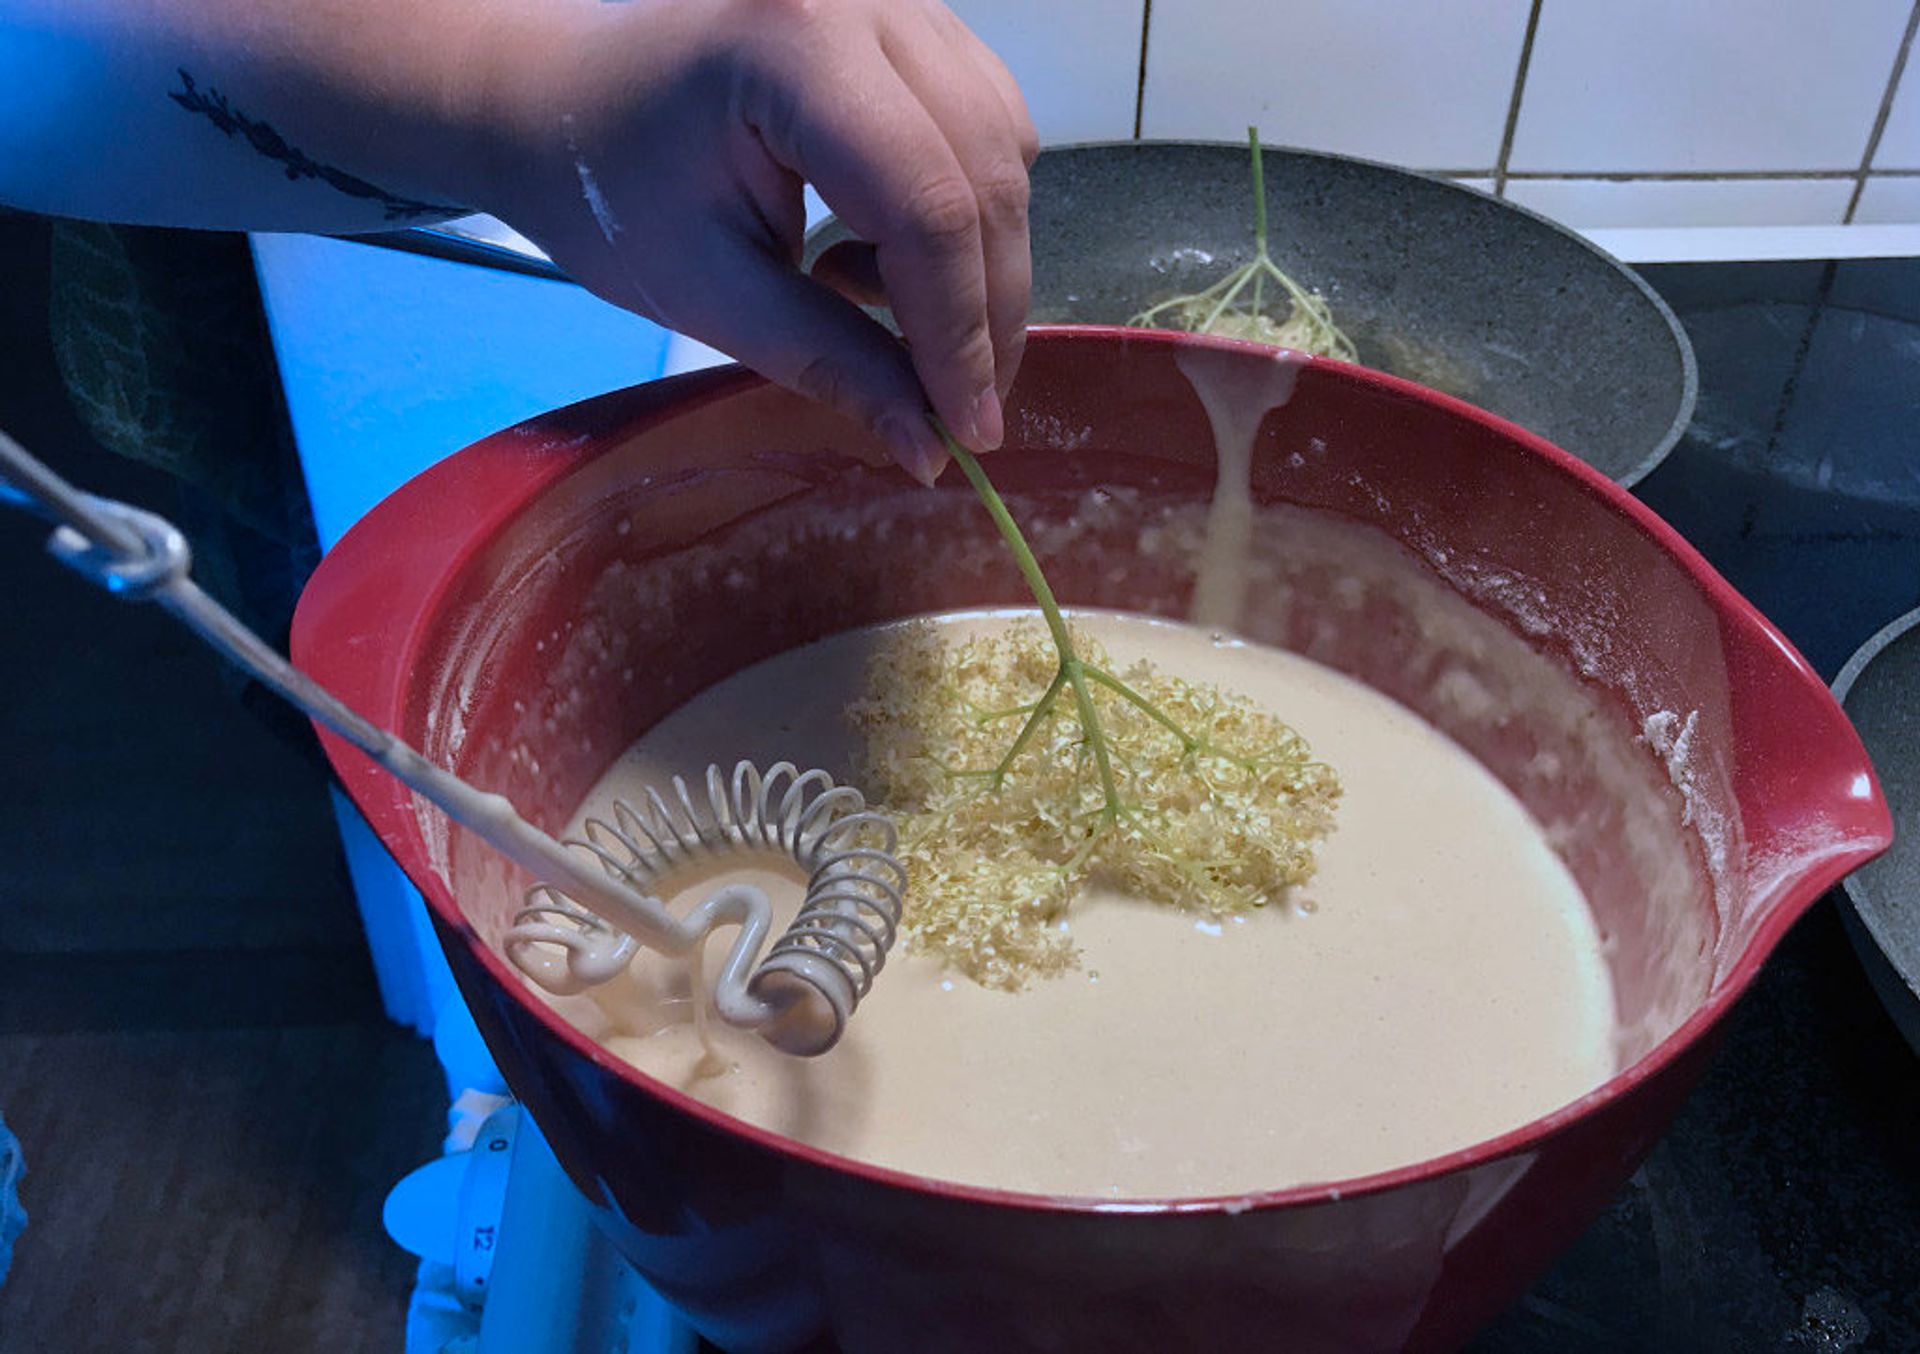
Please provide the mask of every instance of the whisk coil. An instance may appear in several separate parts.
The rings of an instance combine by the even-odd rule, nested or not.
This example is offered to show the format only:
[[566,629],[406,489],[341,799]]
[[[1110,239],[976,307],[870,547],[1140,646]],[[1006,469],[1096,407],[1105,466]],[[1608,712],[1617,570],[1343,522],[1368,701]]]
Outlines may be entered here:
[[[842,1026],[883,966],[903,916],[906,870],[896,854],[897,833],[889,817],[868,807],[859,789],[836,784],[827,773],[780,762],[763,774],[752,762],[740,761],[727,776],[717,764],[707,767],[702,794],[675,776],[665,791],[649,786],[636,804],[616,799],[609,818],[591,817],[568,847],[591,854],[611,878],[648,897],[673,874],[732,853],[773,853],[789,858],[808,874],[807,890],[796,917],[744,980],[744,992],[727,990],[754,958],[766,928],[764,914],[757,929],[743,917],[713,915],[708,925],[740,920],[743,931],[722,971],[715,1005],[732,1021],[744,995],[750,1002],[781,1003],[775,974],[798,980],[824,997]],[[641,942],[588,911],[550,882],[534,886],[504,941],[507,955],[526,976],[556,995],[570,995],[611,980],[627,967]],[[714,895],[703,908],[742,891],[737,884]],[[765,914],[765,895],[748,888]]]

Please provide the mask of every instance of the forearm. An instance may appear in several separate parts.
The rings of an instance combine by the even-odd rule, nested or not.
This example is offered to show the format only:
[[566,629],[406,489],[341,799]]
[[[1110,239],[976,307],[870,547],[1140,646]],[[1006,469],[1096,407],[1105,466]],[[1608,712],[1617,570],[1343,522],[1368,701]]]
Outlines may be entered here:
[[0,203],[60,214],[130,222],[244,229],[377,230],[456,214],[484,176],[484,111],[497,43],[529,13],[520,0],[312,0],[305,4],[241,0],[0,0]]

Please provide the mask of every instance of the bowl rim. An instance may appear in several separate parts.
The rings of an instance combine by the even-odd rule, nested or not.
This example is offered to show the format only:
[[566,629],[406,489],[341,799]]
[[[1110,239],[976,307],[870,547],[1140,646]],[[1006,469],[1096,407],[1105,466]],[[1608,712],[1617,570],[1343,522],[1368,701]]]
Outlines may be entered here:
[[[296,663],[349,699],[361,696],[364,714],[404,735],[404,686],[441,597],[492,533],[548,487],[655,425],[772,384],[738,365],[727,365],[592,397],[502,430],[438,462],[377,503],[324,558],[302,595],[292,626]],[[1125,1199],[1037,1193],[967,1184],[880,1166],[822,1149],[733,1117],[647,1075],[611,1052],[524,989],[524,981],[479,935],[435,872],[407,870],[444,938],[457,936],[470,958],[561,1044],[638,1092],[714,1131],[790,1162],[943,1201],[1046,1214],[1182,1216],[1243,1213],[1331,1203],[1390,1191],[1528,1152],[1572,1124],[1628,1097],[1676,1063],[1714,1028],[1751,982],[1781,937],[1834,883],[1891,843],[1891,822],[1884,797],[1856,735],[1852,754],[1867,782],[1867,828],[1805,863],[1692,1013],[1652,1049],[1583,1096],[1503,1133],[1429,1158],[1357,1177],[1226,1194]],[[1327,358],[1302,357],[1342,380],[1371,385],[1480,425],[1572,477],[1607,509],[1625,517],[1694,579],[1725,628],[1730,624],[1783,661],[1808,694],[1837,705],[1829,689],[1786,638],[1673,529],[1614,481],[1568,452],[1487,411],[1389,374]],[[348,793],[383,839],[394,833],[429,858],[409,791],[323,727],[318,734]],[[1115,326],[1034,326],[1029,345],[1094,342],[1217,349],[1270,359],[1272,347],[1239,340]],[[385,594],[406,590],[410,601],[390,609],[386,632],[327,650],[319,642],[340,591],[376,575]],[[447,492],[471,466],[494,460],[503,495],[487,500],[478,515],[470,492]],[[585,420],[600,426],[601,436],[582,437],[574,427]],[[447,535],[434,539],[435,519],[446,523]]]
[[[1697,358],[1686,330],[1671,306],[1634,268],[1572,228],[1511,199],[1446,176],[1365,157],[1298,146],[1261,143],[1263,162],[1268,155],[1351,165],[1465,194],[1522,216],[1594,256],[1628,282],[1666,325],[1681,363],[1680,395],[1671,423],[1647,452],[1611,480],[1625,488],[1632,488],[1665,461],[1689,429],[1698,400],[1699,378]],[[1247,154],[1247,143],[1199,138],[1130,138],[1079,140],[1045,145],[1039,157],[1072,152],[1097,151],[1133,152],[1155,148],[1186,148]],[[837,215],[827,215],[805,231],[803,250],[811,252],[824,232],[841,224]],[[1078,323],[1036,326],[1032,329],[1105,328],[1126,326]]]

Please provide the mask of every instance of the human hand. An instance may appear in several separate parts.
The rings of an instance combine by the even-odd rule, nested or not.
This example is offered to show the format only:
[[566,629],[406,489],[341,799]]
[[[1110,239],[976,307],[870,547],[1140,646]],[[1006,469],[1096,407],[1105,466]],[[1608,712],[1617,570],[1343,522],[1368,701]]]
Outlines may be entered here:
[[[594,293],[729,353],[773,380],[830,405],[878,432],[902,466],[929,484],[947,458],[923,416],[929,405],[966,446],[990,451],[1003,441],[1002,402],[1020,361],[1030,284],[1026,176],[1038,143],[1021,95],[1002,63],[937,0],[643,0],[564,11],[544,5],[541,23],[491,29],[483,177],[464,197],[509,222]],[[799,272],[807,181],[864,243],[829,251],[812,279]],[[854,301],[888,301],[907,346],[861,312]]]

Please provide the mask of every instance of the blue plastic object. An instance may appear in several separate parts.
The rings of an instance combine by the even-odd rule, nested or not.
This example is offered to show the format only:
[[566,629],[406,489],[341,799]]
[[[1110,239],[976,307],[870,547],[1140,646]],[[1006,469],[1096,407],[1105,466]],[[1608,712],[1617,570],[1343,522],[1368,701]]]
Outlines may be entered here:
[[364,513],[400,483],[464,445],[543,411],[616,388],[657,378],[663,369],[670,331],[599,300],[571,284],[329,238],[263,234],[252,239],[256,266],[296,441],[323,547],[329,547]]
[[433,1046],[447,1079],[450,1097],[458,1097],[464,1090],[505,1097],[510,1091],[495,1065],[469,1010],[455,991],[439,1009],[434,1021]]
[[17,1186],[25,1171],[24,1159],[17,1139],[7,1127],[4,1118],[0,1118],[0,1283],[4,1281],[10,1267],[14,1245],[27,1223],[27,1214],[18,1197]]

